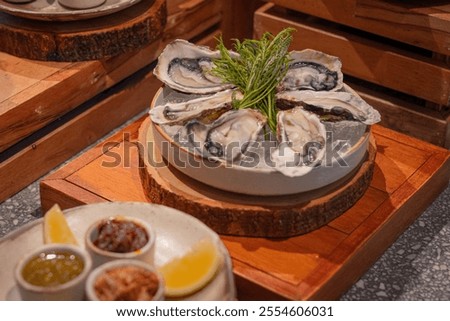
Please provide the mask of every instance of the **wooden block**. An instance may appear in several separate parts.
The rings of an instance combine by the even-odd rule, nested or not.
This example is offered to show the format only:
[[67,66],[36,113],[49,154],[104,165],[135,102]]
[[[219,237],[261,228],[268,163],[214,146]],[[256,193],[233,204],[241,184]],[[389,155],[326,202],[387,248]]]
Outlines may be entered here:
[[0,200],[4,200],[32,182],[81,150],[141,111],[148,107],[153,95],[160,86],[160,82],[151,74],[151,69],[147,69],[131,77],[128,81],[100,97],[91,107],[82,109],[80,113],[59,127],[35,141],[22,147],[19,151],[0,163],[0,180],[2,184],[0,191]]
[[356,0],[355,16],[367,19],[377,21],[381,24],[394,24],[400,26],[404,26],[409,28],[429,30],[431,35],[441,33],[447,36],[447,39],[450,39],[450,4],[441,2],[429,2],[425,6],[423,1],[413,0],[396,2],[384,0]]
[[97,61],[70,63],[40,62],[21,59],[4,53],[0,53],[0,88],[7,88],[2,93],[4,99],[0,100],[0,153],[9,147],[47,125],[58,118],[147,65],[152,61],[156,59],[159,54],[160,43],[156,41],[142,50],[108,59],[104,61]]
[[[331,1],[327,0],[307,1],[277,0],[271,0],[271,2],[277,5],[331,21],[335,22],[406,43],[446,55],[448,54],[450,39],[450,28],[448,14],[448,3],[437,5],[431,2],[430,6],[424,6],[422,1],[418,0],[410,1],[396,1],[392,6],[401,9],[391,13],[386,17],[390,21],[378,20],[359,16],[369,14],[369,8],[363,12],[363,4],[358,0],[349,0]],[[373,9],[380,8],[380,2],[385,8],[387,1],[366,0],[362,3],[370,3]],[[381,12],[377,11],[377,16],[382,16],[386,11]],[[418,8],[414,10],[408,9],[409,6]],[[430,21],[437,21],[437,24],[431,24]]]
[[[336,299],[356,281],[448,184],[450,173],[450,152],[446,150],[380,126],[376,125],[372,129],[378,144],[377,154],[382,156],[376,159],[374,177],[370,188],[355,205],[336,220],[313,232],[291,238],[273,239],[230,236],[221,236],[232,258],[239,299],[264,300],[292,299],[297,300],[315,300]],[[145,117],[124,129],[65,167],[50,175],[41,182],[41,197],[44,211],[56,202],[73,206],[94,201],[146,201],[142,186],[135,183],[140,169],[131,164],[136,164],[136,154],[131,147],[129,166],[110,167],[102,166],[102,162],[113,160],[108,148],[102,151],[105,145],[125,151],[124,147],[136,142],[138,129]],[[92,180],[88,173],[96,176]],[[395,152],[399,147],[402,152]]]
[[411,53],[405,50],[373,40],[367,39],[314,20],[307,20],[294,14],[288,14],[268,4],[257,11],[255,15],[255,33],[258,38],[263,32],[269,31],[275,34],[287,27],[293,27],[298,31],[294,33],[294,39],[290,48],[298,50],[310,48],[328,53],[339,57],[342,62],[342,69],[344,73],[364,80],[439,104],[450,105],[450,69],[445,63]]
[[223,5],[221,0],[203,0],[201,1],[185,1],[183,7],[180,3],[178,11],[168,16],[167,23],[163,36],[163,41],[164,45],[176,38],[191,39],[198,36],[210,28],[218,24],[222,18],[222,9]]
[[253,16],[256,9],[260,7],[263,3],[262,1],[254,0],[239,1],[239,0],[224,1],[223,11],[224,9],[224,17],[221,26],[223,33],[223,39],[226,46],[231,49],[232,44],[234,44],[233,39],[237,39],[242,40],[246,38],[252,38],[253,30]]
[[450,124],[449,120],[444,113],[413,103],[397,97],[395,92],[387,93],[382,88],[376,89],[350,81],[346,80],[346,83],[353,89],[367,102],[378,110],[382,116],[380,124],[384,126],[406,134],[432,143],[436,145],[446,147],[450,143],[449,130]]
[[4,89],[0,93],[0,153],[14,144],[47,125],[59,117],[135,72],[154,61],[166,44],[176,38],[192,39],[217,24],[221,17],[221,2],[217,0],[204,0],[189,8],[169,16],[164,35],[164,41],[156,41],[142,49],[101,61],[94,61],[70,63],[54,62],[42,62],[23,59],[0,52],[0,87]]
[[[5,88],[0,94],[0,174],[0,178],[12,183],[0,192],[0,200],[7,198],[80,150],[148,106],[155,91],[153,89],[162,85],[155,77],[140,79],[144,82],[136,88],[120,87],[99,96],[106,101],[100,107],[96,106],[99,100],[85,104],[80,108],[76,107],[153,62],[167,43],[173,39],[165,38],[165,42],[157,41],[140,50],[101,61],[67,63],[57,62],[38,62],[0,53],[0,87]],[[196,20],[213,8],[218,8],[218,1],[204,1],[208,3],[202,10],[192,9],[178,24],[169,26],[176,37],[184,37],[181,33],[188,26],[193,26]],[[216,24],[217,15],[215,11],[209,11],[214,21],[207,21],[189,32],[189,37],[196,37]],[[75,132],[89,123],[95,128],[76,142],[71,139],[66,140],[64,135],[72,135],[73,139],[78,137]],[[214,45],[213,35],[217,35],[218,30],[212,30],[216,32],[198,40],[206,44]],[[32,158],[47,159],[46,163],[39,160],[31,173],[28,165]],[[123,100],[127,95],[139,95],[130,98],[134,105],[130,106]],[[68,112],[74,109],[85,111],[71,120],[79,111]],[[63,118],[50,127],[44,127],[61,117]],[[115,97],[110,101],[104,98],[110,93]],[[43,134],[34,134],[40,130],[48,132]],[[116,93],[115,90],[126,90],[122,93]],[[93,125],[92,121],[99,124],[98,128]],[[36,135],[44,135],[36,141]],[[142,75],[132,79],[139,80]]]
[[136,50],[148,45],[158,39],[162,33],[166,22],[166,0],[144,0],[117,13],[91,19],[87,22],[83,20],[79,21],[41,21],[26,19],[0,12],[0,30],[2,37],[0,44],[0,50],[21,57],[38,60],[67,61],[78,61],[102,59]]

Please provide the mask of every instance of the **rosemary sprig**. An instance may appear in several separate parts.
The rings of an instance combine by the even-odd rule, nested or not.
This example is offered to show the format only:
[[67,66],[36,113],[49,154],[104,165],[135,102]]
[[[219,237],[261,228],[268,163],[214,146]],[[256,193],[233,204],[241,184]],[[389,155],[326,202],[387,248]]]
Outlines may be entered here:
[[247,39],[243,41],[235,40],[234,49],[239,55],[238,59],[231,54],[224,45],[222,38],[219,38],[217,47],[221,54],[221,58],[215,59],[214,62],[215,66],[212,71],[214,75],[220,77],[223,81],[234,84],[243,94],[243,98],[239,100],[235,99],[232,106],[237,109],[248,108],[258,109],[267,117],[269,126],[273,132],[276,132],[277,116],[277,111],[275,107],[275,95],[277,86],[285,75],[287,71],[289,63],[288,49],[292,39],[293,28],[288,28],[283,30],[275,36],[267,32],[263,34],[260,40]]

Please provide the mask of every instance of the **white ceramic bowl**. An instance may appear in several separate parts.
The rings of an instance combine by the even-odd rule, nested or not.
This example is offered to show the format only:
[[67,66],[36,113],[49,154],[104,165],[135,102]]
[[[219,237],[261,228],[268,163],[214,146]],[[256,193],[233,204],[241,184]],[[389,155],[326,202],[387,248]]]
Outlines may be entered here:
[[[243,194],[262,196],[275,196],[295,194],[312,191],[334,183],[350,174],[359,166],[366,156],[370,139],[370,127],[368,126],[363,134],[355,139],[348,151],[341,157],[346,166],[341,166],[342,162],[336,158],[332,158],[332,152],[329,157],[325,155],[324,165],[315,167],[309,172],[301,176],[290,177],[285,175],[273,168],[247,167],[236,165],[226,165],[222,162],[212,161],[194,154],[186,148],[177,144],[161,126],[152,122],[151,129],[153,138],[147,136],[147,141],[154,141],[154,146],[169,163],[184,174],[203,183],[222,190]],[[164,102],[164,96],[175,94],[170,89],[162,88],[156,94],[151,104],[151,108]],[[327,146],[327,151],[332,150],[331,146]]]
[[[61,244],[50,244],[39,247],[27,254],[20,260],[15,269],[15,278],[22,300],[27,300],[36,301],[40,300],[51,301],[56,301],[83,300],[85,291],[85,283],[92,266],[92,262],[89,254],[84,250],[78,246]],[[84,264],[82,272],[77,276],[68,282],[55,286],[39,286],[31,284],[25,280],[22,272],[27,263],[38,256],[42,253],[56,253],[58,252],[69,252],[79,257]]]
[[[155,230],[145,221],[137,218],[124,216],[111,216],[97,221],[89,227],[85,235],[85,246],[92,258],[94,268],[100,266],[100,265],[113,260],[124,259],[133,259],[140,260],[147,263],[152,264],[154,263],[155,244],[156,234]],[[102,249],[96,246],[94,243],[98,236],[99,230],[98,231],[99,226],[110,220],[126,221],[131,222],[143,228],[147,234],[149,240],[140,248],[133,251],[122,253],[114,252]]]
[[96,7],[101,5],[107,0],[58,0],[59,3],[64,6],[75,9],[86,9]]
[[[124,260],[117,260],[106,263],[98,267],[92,271],[87,280],[86,285],[86,295],[87,299],[93,301],[98,301],[102,299],[97,295],[95,288],[97,280],[103,275],[116,269],[124,268],[128,267],[142,269],[153,274],[157,278],[158,284],[156,291],[153,296],[152,301],[160,301],[164,300],[164,281],[160,273],[155,269],[153,265],[140,261],[128,259]],[[110,276],[105,284],[112,285],[112,288],[116,288],[117,286],[115,278]],[[130,274],[129,271],[126,275],[127,280],[128,284],[135,276]],[[143,282],[139,282],[136,278],[136,287],[142,286]]]

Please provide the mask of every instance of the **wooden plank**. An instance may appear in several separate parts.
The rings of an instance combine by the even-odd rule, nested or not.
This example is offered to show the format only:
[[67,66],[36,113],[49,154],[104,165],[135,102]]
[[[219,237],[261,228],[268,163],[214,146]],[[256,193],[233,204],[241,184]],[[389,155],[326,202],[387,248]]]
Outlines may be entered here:
[[[419,25],[411,25],[405,22],[405,16],[403,13],[400,19],[389,21],[385,21],[375,20],[357,16],[356,12],[357,0],[349,0],[331,1],[327,0],[307,1],[277,0],[270,0],[274,4],[311,15],[352,27],[386,37],[446,55],[448,55],[450,44],[450,39],[448,23],[446,18],[441,20],[445,22],[444,28],[440,23],[435,30],[435,26],[429,24],[426,28]],[[422,13],[424,21],[436,19],[432,13]],[[416,4],[419,2],[403,1],[402,3],[404,7],[408,3]],[[423,7],[423,1],[421,3],[418,7]],[[412,18],[416,13],[411,13]]]
[[[426,143],[376,125],[372,128],[378,142],[378,155],[376,165],[379,169],[374,175],[373,186],[352,209],[343,214],[341,221],[333,221],[329,225],[310,233],[301,236],[283,239],[271,239],[221,236],[231,255],[240,299],[313,299],[318,300],[335,299],[352,284],[447,185],[450,174],[450,152]],[[57,201],[54,196],[57,181],[67,185],[63,193],[58,195],[63,203],[67,201],[75,203],[81,189],[87,192],[81,197],[85,199],[93,195],[110,201],[121,200],[138,200],[145,201],[142,196],[142,187],[135,181],[138,170],[135,166],[137,160],[130,159],[128,165],[112,168],[101,166],[103,160],[111,161],[111,157],[96,147],[95,152],[98,156],[88,155],[84,166],[80,166],[83,154],[78,161],[78,170],[63,178],[56,173],[41,182],[41,194],[46,206],[51,206],[48,200]],[[136,132],[143,118],[107,141],[120,151],[120,155],[126,154],[126,144],[130,147],[130,157],[136,157],[132,144],[136,138]],[[389,183],[378,185],[377,181],[383,179]],[[358,214],[362,214],[357,222],[351,222]],[[397,170],[403,174],[391,178]],[[94,180],[88,173],[95,176]]]
[[[103,157],[95,160],[87,166],[85,166],[78,171],[66,178],[66,180],[87,190],[92,190],[102,183],[104,184],[99,189],[97,195],[106,199],[114,199],[118,201],[146,201],[146,197],[142,189],[138,170],[131,171],[130,168],[138,169],[139,164],[137,155],[138,151],[136,145],[126,141],[107,151]],[[131,181],[134,186],[128,185],[126,189],[118,188],[124,181],[122,176],[127,176],[131,174]]]
[[127,83],[117,87],[115,91],[105,94],[95,105],[43,137],[29,145],[0,163],[0,180],[3,187],[0,191],[0,201],[15,193],[93,142],[147,107],[153,95],[160,86],[160,82],[155,79],[150,70],[146,70],[133,76]]
[[38,61],[28,60],[9,55],[3,52],[0,52],[0,87],[2,90],[0,93],[0,110],[5,107],[1,103],[42,80],[63,69],[71,68],[69,67],[75,63],[65,63],[55,62],[43,63]]
[[345,214],[338,217],[336,219],[329,223],[330,227],[348,234],[352,233],[356,228],[366,220],[368,216],[378,208],[388,197],[388,193],[372,187],[370,187],[366,192],[363,198],[360,199],[357,204],[348,210]]
[[[126,134],[122,131],[115,134],[109,138],[102,144],[93,147],[83,154],[83,157],[77,158],[72,161],[55,172],[46,177],[47,181],[55,180],[55,181],[64,179],[69,176],[80,170],[88,163],[92,162],[99,157],[113,148],[118,146],[124,140],[136,139],[139,126],[137,122],[127,127],[129,131]],[[152,76],[150,84],[148,81],[143,81],[142,86],[148,86],[149,91],[143,96],[150,101],[157,88],[161,85],[160,81],[153,77]],[[50,206],[56,201],[60,194],[58,190],[51,188],[43,195],[48,195],[50,199],[41,199],[43,209],[48,210],[47,205]],[[214,37],[217,36],[218,31],[217,30],[212,33],[207,35],[203,38],[199,39],[198,43],[204,45],[210,45],[212,46],[215,41]],[[75,204],[72,199],[70,204]],[[87,198],[93,197],[95,196],[87,196]],[[72,184],[72,188],[76,186]],[[55,184],[48,184],[52,186]]]
[[337,56],[341,59],[343,72],[352,76],[439,104],[450,105],[450,69],[445,63],[417,55],[401,49],[343,31],[330,27],[325,24],[311,20],[306,21],[293,14],[289,14],[279,10],[269,4],[258,10],[255,14],[255,34],[259,37],[266,31],[277,33],[287,27],[294,27],[296,31],[291,47],[298,50],[307,48],[311,48]]
[[[397,131],[378,125],[372,127],[372,130],[377,137],[379,136],[394,140],[395,141],[401,141],[403,145],[412,147],[421,151],[421,153],[425,151],[425,155],[432,154],[436,153],[436,149],[441,150],[442,148],[420,141],[412,137],[401,133]],[[419,144],[417,143],[418,141],[422,143]]]
[[423,1],[409,1],[405,2],[380,0],[356,0],[355,16],[365,18],[382,23],[395,24],[399,24],[418,29],[429,29],[431,34],[437,32],[441,32],[445,34],[450,38],[450,4],[441,2],[428,2],[425,6]]
[[[58,180],[47,180],[45,184],[41,184],[40,188],[41,190],[41,195],[45,195],[45,197],[41,197],[41,205],[43,213],[49,210],[54,204],[58,204],[62,209],[65,209],[75,207],[81,205],[92,203],[104,202],[108,201],[75,185],[67,183],[66,181]],[[74,195],[68,197],[66,195],[70,193]]]
[[413,137],[424,140],[439,146],[447,146],[450,142],[448,135],[449,120],[440,112],[423,107],[396,97],[381,90],[375,90],[353,82],[345,81],[353,89],[367,102],[378,110],[382,116],[380,124]]
[[217,42],[217,40],[216,40],[222,33],[221,29],[217,29],[210,34],[208,35],[196,42],[198,45],[205,46],[209,47],[213,49],[216,48]]
[[168,16],[167,24],[163,36],[163,41],[164,45],[176,38],[191,39],[197,36],[201,33],[212,27],[220,22],[222,18],[222,1],[218,0],[203,0],[201,1],[186,1],[183,6],[179,5],[179,11]]
[[[237,260],[233,260],[233,274],[234,274],[237,291],[237,296],[238,300],[257,301],[280,301],[287,300],[287,297],[292,297],[295,295],[295,291],[292,286],[276,278],[271,278],[263,271],[257,270]],[[270,287],[265,286],[270,282]],[[279,294],[283,293],[283,295]]]
[[108,88],[154,61],[167,43],[176,38],[192,39],[220,22],[221,17],[222,3],[218,0],[191,1],[189,7],[185,1],[184,6],[180,5],[180,10],[171,12],[166,25],[163,42],[155,42],[141,50],[100,61],[92,61],[76,63],[63,63],[30,61],[0,52],[0,82],[1,88],[6,88],[0,94],[0,153],[4,150],[68,112]]
[[374,170],[374,175],[372,181],[371,186],[379,190],[388,192],[390,194],[396,190],[407,180],[413,175],[416,170],[426,162],[429,157],[426,153],[417,148],[400,143],[393,139],[379,135],[376,139],[377,148],[383,150],[383,153],[377,153],[376,160],[377,165]]
[[[21,91],[0,104],[0,148],[0,152],[48,124],[101,92],[117,83],[155,60],[158,54],[159,42],[155,42],[140,51],[112,58],[105,61],[93,61],[63,65],[64,68],[50,75],[44,79]],[[30,65],[31,69],[40,67],[35,65]],[[14,57],[11,62],[18,61]],[[48,64],[42,61],[43,66]],[[49,65],[54,67],[54,62]],[[9,64],[8,60],[5,64]]]
[[[325,226],[324,227],[305,235],[279,240],[280,239],[272,239],[245,237],[239,237],[223,236],[222,238],[229,251],[233,253],[232,256],[234,260],[237,260],[250,266],[254,269],[268,271],[267,274],[291,285],[295,286],[316,269],[319,262],[318,257],[327,257],[348,235]],[[281,264],[281,262],[301,262],[301,264]],[[245,250],[252,247],[252,251]],[[272,260],[275,256],[278,260]]]
[[262,1],[254,0],[248,0],[244,1],[238,0],[231,0],[224,2],[224,17],[221,26],[223,33],[223,38],[225,45],[230,49],[234,43],[232,39],[237,39],[242,40],[246,38],[252,38],[253,30],[253,16],[256,9],[260,7],[263,3]]
[[[353,233],[329,256],[328,260],[323,260],[316,271],[312,272],[304,282],[305,298],[313,300],[336,299],[359,278],[358,276],[365,272],[375,261],[422,212],[428,205],[448,184],[450,169],[450,160],[448,152],[438,152],[423,165],[417,169],[414,175],[408,180],[386,201]],[[327,279],[326,283],[316,288],[310,287],[310,284],[319,284],[323,279]],[[379,227],[374,231],[375,226]]]

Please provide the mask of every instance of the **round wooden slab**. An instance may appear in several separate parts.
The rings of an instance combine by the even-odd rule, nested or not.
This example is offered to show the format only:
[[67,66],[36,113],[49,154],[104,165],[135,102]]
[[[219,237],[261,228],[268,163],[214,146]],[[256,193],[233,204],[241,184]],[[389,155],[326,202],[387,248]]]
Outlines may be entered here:
[[309,232],[326,224],[347,210],[362,196],[369,185],[372,177],[376,150],[375,139],[371,136],[367,156],[360,166],[343,179],[322,189],[293,195],[262,197],[237,194],[216,189],[188,177],[166,162],[160,154],[158,149],[154,148],[151,122],[148,117],[140,127],[138,140],[141,181],[149,201],[175,208],[190,214],[202,221],[218,233],[233,235],[265,237],[288,237]]
[[0,31],[1,37],[0,50],[20,57],[38,60],[53,61],[75,61],[94,60],[106,58],[141,48],[151,43],[160,37],[166,23],[166,0],[142,0],[141,2],[121,11],[104,16],[87,20],[71,21],[38,21],[19,17],[0,12]]

